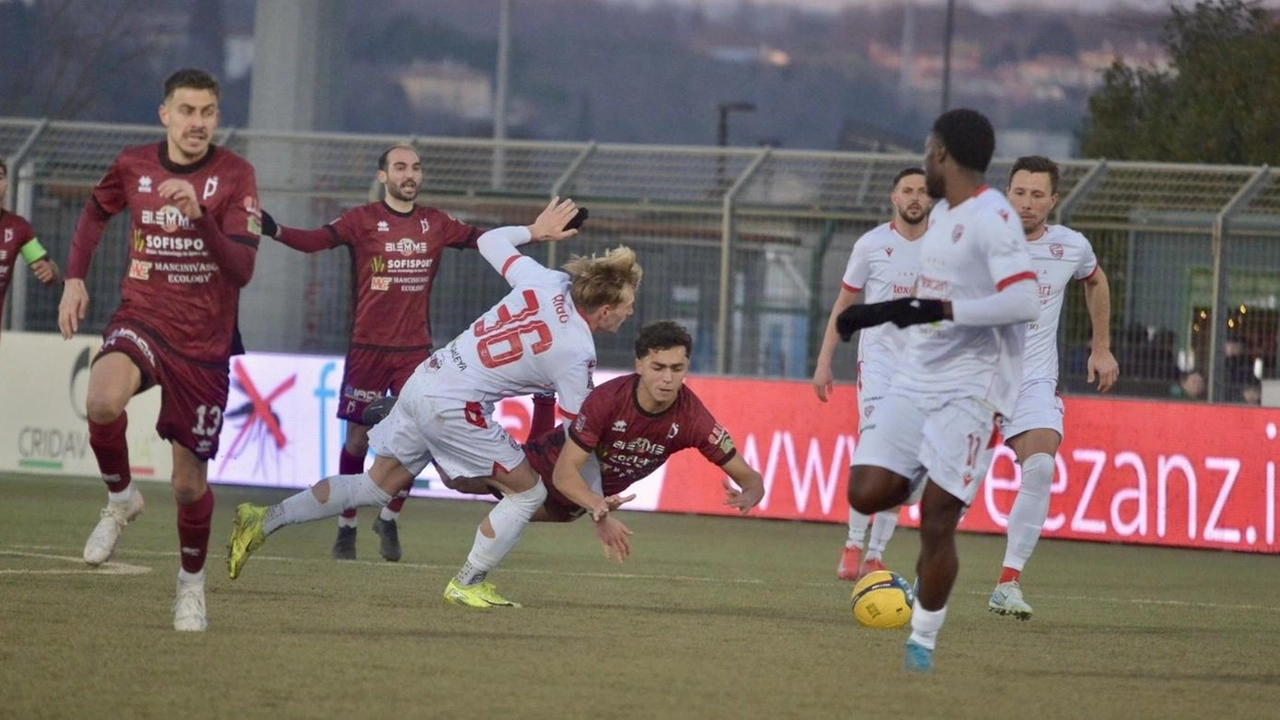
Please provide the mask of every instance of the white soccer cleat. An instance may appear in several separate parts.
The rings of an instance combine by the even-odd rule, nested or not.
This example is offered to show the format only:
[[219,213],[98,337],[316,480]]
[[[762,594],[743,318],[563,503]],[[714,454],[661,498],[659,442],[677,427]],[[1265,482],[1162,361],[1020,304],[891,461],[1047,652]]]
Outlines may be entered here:
[[998,584],[993,591],[989,601],[989,609],[1001,615],[1009,615],[1025,621],[1030,619],[1033,612],[1031,607],[1025,601],[1017,580]]
[[115,502],[109,501],[107,506],[100,511],[100,520],[86,542],[83,552],[83,559],[90,566],[97,567],[110,559],[113,553],[122,529],[142,513],[145,505],[142,494],[135,488],[130,498],[125,501]]
[[184,632],[204,632],[207,627],[207,616],[203,581],[185,582],[179,579],[177,583],[177,590],[174,608],[174,630]]

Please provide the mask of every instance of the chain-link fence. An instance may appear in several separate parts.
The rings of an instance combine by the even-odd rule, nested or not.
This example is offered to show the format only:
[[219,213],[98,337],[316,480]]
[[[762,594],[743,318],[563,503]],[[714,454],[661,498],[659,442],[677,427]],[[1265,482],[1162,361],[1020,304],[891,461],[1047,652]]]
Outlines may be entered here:
[[[556,265],[574,254],[625,243],[637,249],[646,272],[633,327],[665,317],[687,324],[695,338],[694,371],[808,378],[851,246],[862,233],[890,218],[890,184],[898,170],[921,162],[916,156],[773,150],[407,138],[421,151],[425,178],[420,200],[482,227],[528,223],[554,193],[591,208],[591,220],[580,239],[530,250],[541,261]],[[1122,365],[1121,394],[1155,397],[1196,396],[1197,373],[1208,398],[1237,402],[1256,378],[1275,377],[1280,325],[1280,172],[1265,168],[1077,161],[1063,163],[1056,219],[1088,235],[1111,282],[1112,349]],[[0,119],[0,155],[10,160],[10,207],[29,218],[54,258],[66,258],[75,224],[90,189],[123,146],[160,140],[159,128]],[[255,163],[263,206],[292,227],[316,227],[355,205],[377,199],[376,156],[403,137],[223,130],[217,140]],[[287,263],[289,282],[278,287],[259,272],[243,306],[242,319],[273,303],[301,307],[299,327],[258,334],[254,350],[342,353],[346,348],[350,318],[350,257],[341,250],[306,256],[271,247]],[[432,296],[432,318],[437,338],[451,337],[505,292],[505,286],[476,253],[446,253]],[[116,303],[125,261],[124,218],[114,219],[87,278],[93,297],[85,331],[100,331]],[[1064,390],[1085,392],[1091,324],[1080,290],[1072,287],[1063,314],[1059,347]],[[5,326],[53,332],[58,294],[18,275]],[[601,366],[629,367],[631,332],[597,339]],[[837,377],[853,379],[853,345],[843,345],[835,356]],[[1002,187],[1012,161],[996,160],[987,178]]]

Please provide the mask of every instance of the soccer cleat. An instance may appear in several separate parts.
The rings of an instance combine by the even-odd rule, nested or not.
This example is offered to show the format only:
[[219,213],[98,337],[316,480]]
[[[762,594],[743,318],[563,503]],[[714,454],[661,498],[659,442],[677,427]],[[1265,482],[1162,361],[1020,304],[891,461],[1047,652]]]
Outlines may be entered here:
[[454,579],[449,582],[444,593],[445,602],[456,605],[475,608],[506,607],[518,608],[522,605],[507,600],[498,594],[492,584],[486,581],[469,586],[463,586]]
[[1025,602],[1018,582],[1015,580],[998,584],[993,591],[989,601],[989,609],[993,612],[1003,615],[1011,615],[1022,621],[1031,619],[1033,609]]
[[837,569],[837,577],[842,580],[852,581],[856,581],[860,576],[859,570],[861,566],[862,549],[857,547],[850,547],[846,546],[843,551],[840,562]]
[[391,562],[398,562],[401,558],[401,548],[398,536],[398,528],[396,520],[384,520],[380,517],[375,520],[373,527],[374,532],[381,538],[380,553],[384,560]]
[[888,570],[880,558],[867,558],[862,564],[858,576],[859,579],[873,572]]
[[336,560],[348,560],[353,561],[357,559],[356,543],[357,533],[357,527],[350,527],[338,526],[338,533],[332,548],[332,557]]
[[204,632],[207,627],[207,619],[204,588],[203,581],[191,582],[186,582],[179,580],[177,584],[177,590],[176,599],[173,607],[174,613],[174,627],[175,631],[196,632]]
[[932,657],[934,651],[908,639],[906,645],[904,659],[904,670],[911,672],[916,672],[927,673],[933,671],[933,666]]
[[128,500],[117,502],[109,501],[107,506],[101,509],[98,523],[87,540],[83,552],[83,558],[87,565],[96,567],[108,561],[113,553],[120,534],[124,527],[141,514],[146,505],[141,494],[136,488]]
[[263,524],[267,508],[246,503],[242,503],[237,507],[234,522],[233,533],[228,545],[228,570],[231,581],[237,579],[250,555],[264,544],[266,537]]

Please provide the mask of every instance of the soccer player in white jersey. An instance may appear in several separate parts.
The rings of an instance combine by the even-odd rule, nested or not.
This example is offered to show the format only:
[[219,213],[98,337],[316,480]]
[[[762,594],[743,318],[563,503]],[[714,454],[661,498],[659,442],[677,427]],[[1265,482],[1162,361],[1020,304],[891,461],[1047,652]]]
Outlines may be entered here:
[[904,664],[909,671],[931,671],[933,652],[959,566],[954,539],[958,522],[985,477],[995,444],[997,417],[1012,413],[1022,375],[1021,365],[1026,323],[1038,316],[1035,278],[1020,221],[1004,195],[982,183],[996,143],[988,118],[973,110],[957,109],[942,114],[933,125],[925,147],[926,188],[937,201],[921,243],[916,297],[850,306],[837,320],[837,331],[847,340],[854,331],[888,322],[910,328],[890,390],[863,422],[848,485],[849,505],[867,515],[918,500],[921,508],[917,588]]
[[1041,156],[1019,157],[1011,171],[1007,197],[1019,215],[1037,278],[1041,310],[1038,319],[1028,324],[1022,384],[1012,417],[1002,418],[1001,431],[1007,445],[1013,450],[1021,469],[1021,483],[1008,519],[1006,552],[1000,577],[988,603],[992,611],[1027,621],[1033,610],[1023,599],[1019,575],[1032,554],[1048,514],[1056,454],[1062,439],[1064,406],[1057,394],[1058,372],[1057,330],[1067,285],[1073,279],[1083,282],[1084,296],[1092,327],[1092,350],[1087,364],[1088,380],[1101,392],[1108,392],[1118,379],[1120,369],[1110,350],[1110,293],[1106,274],[1099,265],[1089,241],[1081,234],[1062,225],[1048,225],[1048,218],[1058,199],[1059,168],[1052,160]]
[[[879,302],[910,296],[915,280],[919,262],[919,239],[927,228],[927,219],[932,203],[926,191],[923,168],[905,168],[895,176],[890,197],[894,210],[893,220],[872,229],[855,241],[842,281],[842,287],[829,316],[812,381],[819,400],[826,403],[834,388],[832,360],[838,340],[836,317],[861,297],[864,302]],[[897,364],[901,333],[895,327],[881,326],[864,330],[859,334],[857,365],[857,398],[859,423],[873,411],[874,405],[885,393]],[[848,534],[837,570],[838,579],[855,581],[867,573],[885,569],[882,554],[897,524],[899,511],[891,509],[876,514],[864,556],[863,549],[870,517],[850,507],[848,515]]]
[[482,607],[514,605],[496,593],[484,576],[515,544],[524,525],[545,499],[546,491],[519,446],[493,418],[494,403],[505,397],[555,390],[563,416],[573,419],[589,391],[596,357],[592,331],[615,332],[632,312],[641,272],[633,251],[621,246],[600,257],[574,258],[566,266],[568,274],[550,270],[518,252],[515,246],[533,238],[555,240],[577,233],[563,228],[577,210],[571,201],[552,202],[532,226],[499,228],[480,237],[477,249],[512,286],[510,293],[446,346],[435,352],[414,371],[389,415],[369,433],[376,455],[375,463],[365,474],[332,476],[270,508],[243,504],[238,507],[228,557],[229,577],[236,580],[250,554],[264,543],[267,535],[284,526],[335,516],[349,507],[384,505],[433,461],[445,476],[456,478],[486,477],[505,494],[481,524],[464,571],[449,585],[445,597],[452,602]]

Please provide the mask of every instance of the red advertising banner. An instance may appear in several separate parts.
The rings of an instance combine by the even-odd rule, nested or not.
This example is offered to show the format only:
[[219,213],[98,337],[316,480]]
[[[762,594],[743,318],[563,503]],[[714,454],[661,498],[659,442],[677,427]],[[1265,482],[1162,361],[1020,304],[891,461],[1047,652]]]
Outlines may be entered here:
[[[1074,397],[1066,399],[1065,439],[1058,455],[1050,511],[1043,536],[1112,542],[1280,553],[1276,527],[1276,462],[1280,409]],[[846,483],[850,461],[857,441],[854,388],[841,385],[833,402],[819,403],[808,383],[695,377],[688,382],[731,433],[746,461],[765,477],[766,499],[753,513],[765,517],[845,522],[847,518]],[[721,504],[720,472],[695,453],[681,453],[669,461],[656,510],[727,515]],[[1003,533],[1020,478],[1011,450],[1000,447],[985,483],[960,527],[974,532]],[[903,508],[903,525],[916,526],[919,515],[915,508]]]

